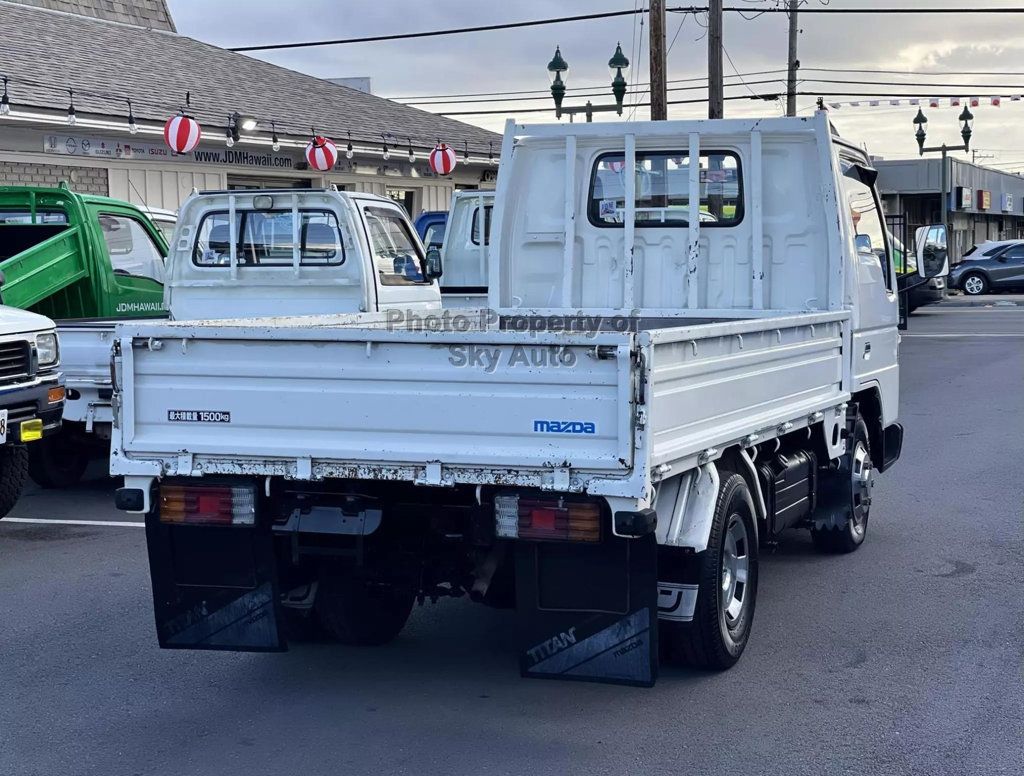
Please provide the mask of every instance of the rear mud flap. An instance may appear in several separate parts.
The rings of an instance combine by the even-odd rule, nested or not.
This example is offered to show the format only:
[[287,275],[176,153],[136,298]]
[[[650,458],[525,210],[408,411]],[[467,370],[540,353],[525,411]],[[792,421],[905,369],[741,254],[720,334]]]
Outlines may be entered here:
[[560,543],[517,543],[516,570],[517,607],[520,619],[520,670],[524,677],[591,681],[652,687],[658,675],[657,607],[657,545],[653,534],[637,539],[612,538],[599,545]]
[[282,631],[272,538],[269,526],[190,526],[161,524],[155,513],[146,516],[146,529],[158,639],[161,648],[248,651],[285,651],[287,647]]

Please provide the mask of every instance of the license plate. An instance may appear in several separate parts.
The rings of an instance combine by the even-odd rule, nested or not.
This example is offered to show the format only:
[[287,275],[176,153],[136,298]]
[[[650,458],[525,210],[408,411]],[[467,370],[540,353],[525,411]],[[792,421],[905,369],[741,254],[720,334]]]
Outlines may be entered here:
[[5,443],[7,439],[8,427],[8,410],[3,408],[0,412],[0,444]]

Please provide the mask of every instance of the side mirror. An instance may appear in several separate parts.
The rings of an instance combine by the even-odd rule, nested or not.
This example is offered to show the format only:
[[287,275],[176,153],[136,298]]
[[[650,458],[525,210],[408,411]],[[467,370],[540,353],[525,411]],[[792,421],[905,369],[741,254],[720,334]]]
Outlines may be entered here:
[[441,277],[443,273],[441,251],[436,247],[431,247],[426,250],[426,255],[424,275],[429,280],[434,280]]
[[947,226],[940,224],[934,224],[929,226],[919,228],[916,233],[916,242],[917,274],[925,280],[950,274],[947,244]]

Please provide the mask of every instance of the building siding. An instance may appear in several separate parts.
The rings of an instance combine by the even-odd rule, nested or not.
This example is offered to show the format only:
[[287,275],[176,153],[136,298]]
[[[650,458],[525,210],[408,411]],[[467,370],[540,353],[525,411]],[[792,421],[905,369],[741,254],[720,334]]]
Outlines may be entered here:
[[9,0],[13,2],[82,16],[90,17],[148,28],[173,32],[176,30],[165,0]]
[[108,169],[99,167],[85,167],[6,161],[0,161],[0,185],[45,187],[56,186],[63,181],[67,181],[75,191],[101,195],[110,195]]

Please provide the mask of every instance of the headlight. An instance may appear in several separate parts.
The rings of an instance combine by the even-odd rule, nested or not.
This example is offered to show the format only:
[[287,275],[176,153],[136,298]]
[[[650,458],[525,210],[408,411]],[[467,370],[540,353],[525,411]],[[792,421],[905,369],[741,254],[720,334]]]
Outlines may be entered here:
[[36,346],[38,357],[38,362],[40,367],[54,366],[59,360],[59,349],[57,335],[54,333],[39,334],[36,338]]

